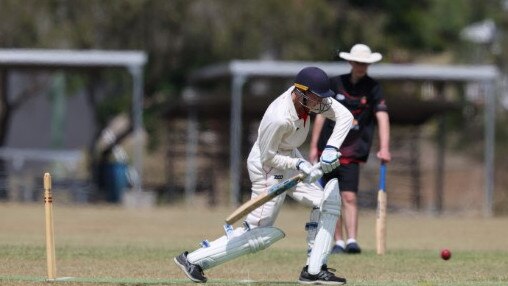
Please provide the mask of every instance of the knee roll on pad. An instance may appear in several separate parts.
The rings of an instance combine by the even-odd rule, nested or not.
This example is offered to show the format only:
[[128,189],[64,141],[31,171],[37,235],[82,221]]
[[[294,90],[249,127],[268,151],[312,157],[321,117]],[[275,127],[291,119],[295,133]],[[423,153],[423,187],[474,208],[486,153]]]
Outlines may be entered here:
[[222,237],[212,242],[210,242],[209,247],[199,249],[193,252],[188,254],[188,258],[189,262],[199,265],[204,269],[208,269],[238,257],[245,254],[253,253],[266,248],[284,237],[286,235],[280,229],[273,227],[259,227],[247,231],[243,230],[238,232],[235,231],[235,236],[229,240]]
[[320,209],[321,213],[328,213],[332,215],[339,216],[341,209],[341,200],[339,191],[338,180],[336,179],[331,179],[325,186],[323,194],[323,198],[321,202]]

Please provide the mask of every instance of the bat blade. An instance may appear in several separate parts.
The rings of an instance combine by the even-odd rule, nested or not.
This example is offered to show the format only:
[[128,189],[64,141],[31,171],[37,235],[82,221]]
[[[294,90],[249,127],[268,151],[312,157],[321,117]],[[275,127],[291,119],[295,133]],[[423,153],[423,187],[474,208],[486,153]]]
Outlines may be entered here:
[[376,251],[378,255],[383,255],[386,251],[386,221],[387,201],[386,188],[385,184],[386,172],[386,165],[382,162],[380,169],[380,183],[378,192],[377,203],[376,229]]
[[225,219],[226,224],[233,224],[252,211],[260,206],[293,187],[305,178],[305,174],[298,174],[269,188],[267,191],[248,201],[239,207]]

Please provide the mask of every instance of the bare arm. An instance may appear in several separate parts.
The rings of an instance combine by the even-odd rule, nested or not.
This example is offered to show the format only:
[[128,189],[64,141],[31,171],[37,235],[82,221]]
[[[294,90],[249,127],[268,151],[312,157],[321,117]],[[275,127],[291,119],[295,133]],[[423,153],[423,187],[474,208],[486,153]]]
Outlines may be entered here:
[[379,139],[380,147],[379,145],[379,150],[377,153],[377,157],[382,161],[387,163],[391,161],[390,144],[390,129],[389,116],[387,112],[381,111],[380,112],[376,112],[376,116],[378,125]]
[[318,162],[319,158],[318,141],[326,118],[318,114],[317,114],[314,121],[311,138],[309,156],[309,161],[314,164],[314,163]]

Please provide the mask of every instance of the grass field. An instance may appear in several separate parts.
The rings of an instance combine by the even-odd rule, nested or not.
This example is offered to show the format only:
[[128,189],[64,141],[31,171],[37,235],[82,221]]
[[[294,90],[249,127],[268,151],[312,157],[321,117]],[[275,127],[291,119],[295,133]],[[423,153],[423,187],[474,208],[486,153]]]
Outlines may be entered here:
[[[222,222],[231,208],[211,209],[196,207],[167,207],[148,209],[132,209],[98,206],[75,206],[54,204],[57,277],[74,277],[57,284],[68,285],[152,285],[162,284],[192,285],[172,262],[173,257],[183,251],[196,248],[202,239],[212,240],[222,234]],[[337,269],[337,274],[346,277],[349,285],[508,285],[508,218],[495,218],[489,219],[453,216],[435,217],[412,213],[390,213],[388,219],[388,253],[384,256],[375,255],[374,226],[374,213],[363,211],[360,218],[359,240],[364,248],[364,253],[356,256],[335,255],[330,257],[329,266]],[[288,205],[283,208],[276,225],[285,231],[287,237],[264,251],[243,257],[205,272],[211,285],[225,284],[230,285],[246,284],[259,285],[294,285],[306,257],[305,233],[303,226],[309,213],[306,209]],[[46,269],[44,227],[44,209],[42,204],[0,204],[0,285],[45,285]],[[441,248],[452,249],[452,258],[448,261],[440,260],[439,253]]]

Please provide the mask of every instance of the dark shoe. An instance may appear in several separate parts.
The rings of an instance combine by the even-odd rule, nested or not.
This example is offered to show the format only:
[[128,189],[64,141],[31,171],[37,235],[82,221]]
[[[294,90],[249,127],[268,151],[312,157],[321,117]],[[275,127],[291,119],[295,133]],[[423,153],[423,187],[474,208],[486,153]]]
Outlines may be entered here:
[[337,245],[334,245],[331,251],[332,254],[338,254],[345,253],[345,249],[341,246]]
[[321,271],[315,275],[308,273],[308,266],[305,266],[302,270],[298,281],[300,284],[315,285],[342,285],[346,284],[346,280],[347,279],[335,276],[335,274],[329,271],[335,271],[334,269],[328,268],[326,264],[321,267]]
[[346,245],[345,252],[351,254],[359,254],[361,253],[361,249],[357,243],[355,242],[353,242]]
[[174,262],[183,270],[186,276],[194,282],[199,283],[205,283],[207,280],[202,269],[199,265],[197,265],[190,263],[187,259],[188,252],[186,251],[174,258]]

